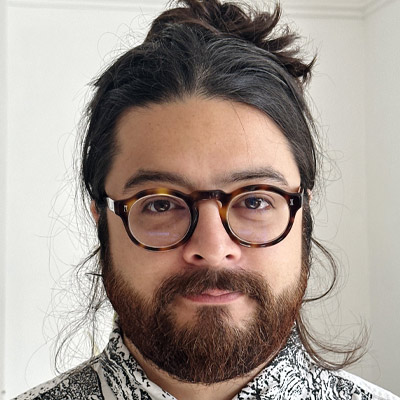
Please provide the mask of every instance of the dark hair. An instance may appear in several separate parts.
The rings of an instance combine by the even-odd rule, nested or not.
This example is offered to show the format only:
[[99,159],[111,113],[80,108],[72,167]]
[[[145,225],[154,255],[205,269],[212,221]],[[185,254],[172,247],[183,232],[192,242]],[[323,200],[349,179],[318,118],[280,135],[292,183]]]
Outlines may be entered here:
[[[100,244],[84,263],[99,256],[105,258],[108,238],[105,216],[105,181],[111,167],[116,149],[116,125],[124,112],[133,107],[178,100],[193,95],[208,98],[219,98],[242,103],[258,108],[274,120],[288,140],[300,172],[302,186],[306,191],[306,203],[304,209],[304,250],[310,267],[313,256],[312,247],[317,248],[327,259],[333,271],[332,285],[318,298],[330,293],[336,280],[337,266],[329,252],[312,237],[313,221],[308,202],[308,193],[315,187],[318,159],[316,148],[316,130],[305,99],[304,87],[310,78],[315,57],[308,62],[303,60],[297,44],[299,39],[287,26],[279,28],[278,24],[281,14],[280,6],[276,6],[272,12],[263,12],[228,2],[222,3],[218,0],[180,0],[177,7],[166,11],[153,21],[150,31],[142,44],[128,51],[117,60],[94,82],[95,94],[87,109],[87,126],[82,142],[81,187],[83,194],[90,200],[94,200],[100,213],[98,232]],[[343,350],[320,343],[312,336],[299,314],[297,325],[302,342],[317,363],[328,368],[340,368],[358,359],[359,346]],[[96,310],[105,298],[97,280],[92,287],[91,310]],[[344,354],[344,360],[338,362],[326,360],[314,347]],[[95,320],[95,311],[88,311],[87,315]],[[102,274],[98,263],[93,274]]]
[[88,129],[83,143],[82,164],[82,176],[84,188],[99,207],[103,206],[105,197],[104,182],[110,168],[115,148],[115,126],[124,111],[132,107],[177,100],[193,94],[207,98],[216,97],[248,104],[261,110],[271,117],[284,133],[288,140],[300,171],[302,187],[310,190],[314,187],[316,171],[315,148],[311,133],[312,120],[303,96],[303,85],[308,80],[314,60],[307,64],[297,57],[298,50],[293,46],[297,37],[286,28],[279,36],[273,37],[281,13],[278,6],[272,14],[264,12],[248,15],[239,7],[231,3],[222,4],[216,0],[204,1],[186,0],[180,2],[187,6],[166,11],[155,20],[143,44],[128,51],[103,73],[95,83],[96,93],[88,108]]

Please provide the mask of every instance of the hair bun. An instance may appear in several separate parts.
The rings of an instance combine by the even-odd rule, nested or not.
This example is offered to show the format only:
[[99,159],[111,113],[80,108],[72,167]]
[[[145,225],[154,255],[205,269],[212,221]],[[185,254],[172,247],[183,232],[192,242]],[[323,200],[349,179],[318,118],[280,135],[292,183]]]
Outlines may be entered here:
[[299,38],[297,34],[292,32],[288,25],[278,28],[277,26],[281,16],[281,9],[278,3],[272,12],[259,10],[247,4],[240,5],[232,2],[222,2],[218,0],[178,0],[175,4],[185,6],[171,9],[164,12],[154,20],[146,40],[151,40],[161,34],[166,27],[175,24],[197,25],[216,35],[224,35],[245,40],[275,56],[277,62],[283,66],[294,78],[301,78],[304,82],[311,76],[311,69],[315,61],[315,57],[310,63],[305,63],[299,55],[299,48],[294,44]]

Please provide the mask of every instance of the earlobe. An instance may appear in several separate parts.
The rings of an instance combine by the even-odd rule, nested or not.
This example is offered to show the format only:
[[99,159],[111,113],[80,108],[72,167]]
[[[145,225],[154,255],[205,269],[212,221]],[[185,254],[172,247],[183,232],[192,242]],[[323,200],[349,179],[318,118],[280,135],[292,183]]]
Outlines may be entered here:
[[90,210],[93,217],[96,223],[97,224],[98,224],[99,216],[99,212],[97,208],[96,204],[94,200],[92,200],[90,204]]

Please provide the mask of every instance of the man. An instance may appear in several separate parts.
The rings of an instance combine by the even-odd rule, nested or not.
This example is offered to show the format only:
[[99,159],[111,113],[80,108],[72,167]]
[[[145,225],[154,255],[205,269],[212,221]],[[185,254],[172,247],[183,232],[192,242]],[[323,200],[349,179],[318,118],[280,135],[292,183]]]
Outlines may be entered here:
[[[310,76],[313,62],[306,64],[294,49],[296,37],[287,30],[279,35],[275,32],[280,14],[279,7],[272,13],[247,13],[239,6],[214,0],[185,0],[180,7],[165,12],[155,20],[143,44],[127,52],[105,71],[95,83],[96,92],[88,108],[88,122],[82,149],[82,186],[90,200],[92,213],[97,225],[100,247],[91,257],[98,260],[98,269],[90,272],[102,282],[117,316],[114,331],[104,352],[78,367],[22,395],[18,399],[370,399],[393,399],[397,397],[338,368],[346,366],[347,362],[335,364],[326,360],[312,348],[301,314],[314,245],[326,252],[312,237],[312,220],[309,204],[317,172],[317,158],[313,135],[313,123],[303,96],[303,87]],[[94,291],[95,309],[103,299]],[[348,350],[349,360],[357,356]]]

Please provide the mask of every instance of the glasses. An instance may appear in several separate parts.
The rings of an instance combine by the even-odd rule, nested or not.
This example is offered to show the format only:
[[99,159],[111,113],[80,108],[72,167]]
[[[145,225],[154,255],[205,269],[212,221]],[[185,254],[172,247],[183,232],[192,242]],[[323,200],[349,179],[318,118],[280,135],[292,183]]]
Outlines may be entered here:
[[226,231],[234,242],[247,247],[266,247],[274,245],[283,240],[291,230],[297,211],[302,207],[303,199],[303,192],[291,193],[270,185],[251,185],[236,190],[230,193],[226,193],[220,190],[204,191],[196,191],[189,194],[185,194],[178,191],[162,188],[152,189],[141,191],[129,199],[115,201],[110,198],[106,198],[108,208],[122,219],[127,233],[132,241],[137,245],[148,250],[159,251],[169,250],[182,245],[189,240],[195,229],[199,218],[198,202],[205,200],[216,200],[219,205],[219,211],[222,223]]

